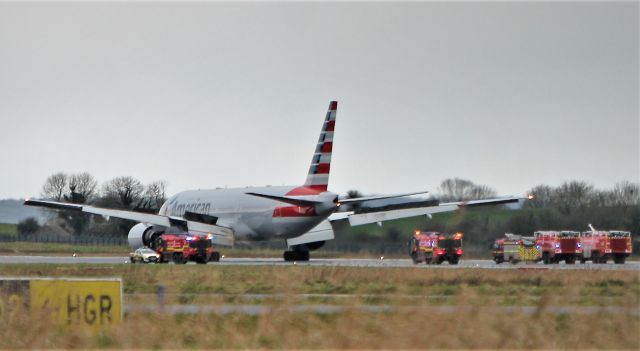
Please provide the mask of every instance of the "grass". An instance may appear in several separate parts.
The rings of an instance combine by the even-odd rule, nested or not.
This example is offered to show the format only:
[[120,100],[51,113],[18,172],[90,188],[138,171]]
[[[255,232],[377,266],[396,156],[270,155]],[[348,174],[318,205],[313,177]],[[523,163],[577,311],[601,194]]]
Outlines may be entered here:
[[[640,302],[640,278],[636,272],[572,271],[498,271],[463,269],[442,270],[341,267],[306,267],[286,265],[262,266],[226,266],[122,265],[110,267],[95,265],[56,266],[48,265],[6,265],[0,267],[0,276],[123,276],[127,304],[154,303],[153,293],[158,285],[166,286],[168,303],[231,304],[270,304],[275,309],[267,315],[250,316],[238,314],[222,315],[166,315],[128,314],[122,325],[96,334],[84,329],[69,330],[25,317],[0,318],[0,348],[294,348],[638,348],[637,333],[640,323],[636,315],[565,315],[486,312],[493,306],[525,305],[538,307],[600,305],[636,308]],[[289,312],[285,306],[306,303],[323,303],[353,305],[382,303],[395,306],[412,305],[472,306],[454,313],[421,314],[404,311],[376,313],[349,310],[331,315]],[[282,294],[278,297],[249,300],[242,298],[244,294]],[[320,300],[300,294],[328,294]],[[441,299],[427,299],[432,295],[445,297]]]
[[[485,349],[506,348],[614,348],[640,348],[637,331],[640,327],[639,316],[630,314],[610,315],[593,314],[559,315],[545,313],[495,312],[491,309],[503,306],[532,306],[541,311],[554,306],[614,306],[633,309],[640,305],[640,277],[636,271],[535,271],[458,269],[438,270],[407,268],[309,267],[287,265],[243,266],[119,265],[115,266],[93,265],[0,265],[0,276],[75,276],[82,277],[119,276],[123,278],[126,304],[154,304],[157,285],[165,285],[167,304],[261,304],[273,307],[269,314],[253,316],[239,314],[217,315],[177,315],[129,313],[121,325],[97,334],[83,329],[70,330],[23,316],[0,318],[0,348],[280,348],[289,349],[312,348],[415,348],[481,348]],[[452,306],[455,313],[416,313],[402,309],[381,313],[352,310],[328,314],[290,312],[286,306],[317,303],[356,306],[364,304],[382,304],[392,306]],[[260,299],[248,294],[273,294]]]
[[0,223],[0,236],[16,236],[17,234],[17,224]]

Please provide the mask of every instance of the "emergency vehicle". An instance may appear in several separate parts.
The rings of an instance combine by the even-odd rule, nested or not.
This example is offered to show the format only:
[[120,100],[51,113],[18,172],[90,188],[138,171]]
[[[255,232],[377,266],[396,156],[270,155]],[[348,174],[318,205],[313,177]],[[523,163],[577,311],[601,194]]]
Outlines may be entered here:
[[583,251],[580,261],[583,263],[590,259],[593,263],[606,263],[610,258],[617,264],[624,264],[626,259],[632,252],[632,245],[630,232],[622,231],[597,231],[592,229],[591,231],[583,232],[580,238]]
[[539,246],[541,251],[541,259],[545,265],[552,263],[556,264],[563,260],[568,264],[574,264],[577,258],[582,257],[582,251],[579,232],[571,231],[563,231],[559,232],[555,231],[538,231],[534,233],[535,244]]
[[416,230],[412,239],[410,240],[409,245],[410,255],[415,265],[424,261],[426,265],[432,263],[433,259],[433,253],[434,247],[438,239],[439,233],[435,232],[423,232],[419,230]]
[[209,237],[205,236],[192,235],[188,234],[163,234],[158,237],[154,243],[153,248],[160,256],[159,263],[165,263],[173,261],[177,264],[183,264],[189,261],[193,261],[200,264],[204,264],[210,261],[219,261],[220,257],[219,252],[216,252]]
[[456,233],[454,234],[441,234],[436,238],[438,239],[434,247],[433,260],[436,264],[440,264],[445,261],[447,261],[451,264],[458,264],[460,258],[463,254],[462,242],[463,234],[461,233]]
[[541,257],[540,248],[535,242],[535,238],[530,236],[529,237],[510,233],[506,233],[504,238],[496,239],[493,248],[493,255],[494,261],[498,264],[502,263],[506,261],[515,264],[521,261],[530,262],[535,262],[539,261]]

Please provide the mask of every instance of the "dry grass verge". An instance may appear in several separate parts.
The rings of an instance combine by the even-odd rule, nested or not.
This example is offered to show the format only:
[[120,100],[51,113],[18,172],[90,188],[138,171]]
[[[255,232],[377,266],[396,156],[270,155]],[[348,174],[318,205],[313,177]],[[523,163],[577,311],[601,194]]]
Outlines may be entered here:
[[[222,304],[269,304],[274,310],[264,315],[227,314],[169,315],[158,313],[129,313],[121,325],[97,334],[81,329],[72,330],[22,316],[0,319],[0,348],[283,348],[288,349],[311,348],[408,348],[412,349],[435,348],[510,348],[580,348],[639,349],[640,320],[637,313],[603,314],[569,314],[505,312],[501,309],[491,310],[492,306],[532,306],[542,310],[555,306],[615,306],[638,310],[640,303],[640,277],[636,271],[527,271],[505,270],[390,268],[272,266],[230,266],[120,265],[111,267],[98,265],[53,266],[49,265],[0,265],[0,276],[121,276],[124,280],[127,304],[153,304],[156,286],[165,285],[170,303]],[[348,305],[377,304],[396,306],[445,304],[454,308],[452,313],[414,313],[401,309],[377,313],[349,310],[328,314],[291,312],[287,307],[297,304],[317,302]],[[274,294],[276,298],[250,300],[242,299],[245,294]],[[305,297],[300,294],[321,294],[323,297]],[[428,296],[444,296],[444,299],[429,299]],[[178,296],[192,296],[196,297],[182,300]]]

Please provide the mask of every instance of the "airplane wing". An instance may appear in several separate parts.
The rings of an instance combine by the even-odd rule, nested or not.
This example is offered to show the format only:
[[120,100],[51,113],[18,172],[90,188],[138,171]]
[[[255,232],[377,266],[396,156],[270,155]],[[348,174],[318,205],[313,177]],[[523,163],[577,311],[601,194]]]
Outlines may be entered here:
[[488,205],[493,205],[517,202],[525,198],[515,197],[504,197],[500,198],[468,201],[464,202],[456,202],[444,203],[434,206],[421,207],[379,211],[363,213],[345,212],[334,213],[329,217],[329,221],[334,221],[348,219],[351,226],[356,226],[398,219],[425,215],[429,216],[436,213],[448,212],[455,211],[461,208],[468,207],[474,207]]
[[189,232],[199,232],[205,234],[210,234],[220,237],[218,242],[233,242],[233,229],[214,224],[211,218],[199,218],[203,216],[186,216],[190,218],[165,216],[131,211],[102,208],[79,204],[73,204],[39,200],[34,200],[26,199],[24,205],[43,207],[62,210],[66,210],[82,212],[109,217],[113,217],[166,227],[177,227]]

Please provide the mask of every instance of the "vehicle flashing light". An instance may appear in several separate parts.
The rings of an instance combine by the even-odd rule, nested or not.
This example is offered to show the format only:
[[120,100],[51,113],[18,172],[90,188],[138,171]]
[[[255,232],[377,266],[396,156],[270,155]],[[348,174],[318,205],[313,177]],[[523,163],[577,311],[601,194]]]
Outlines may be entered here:
[[534,194],[528,194],[527,198],[529,199],[527,200],[532,200],[536,197],[535,196]]
[[578,248],[581,248],[582,246],[580,242],[578,242],[577,245]]
[[415,234],[416,236],[420,234],[420,230],[415,230]]
[[186,239],[187,241],[191,241],[193,238],[191,236],[187,236]]
[[560,243],[555,243],[555,248],[560,248]]

